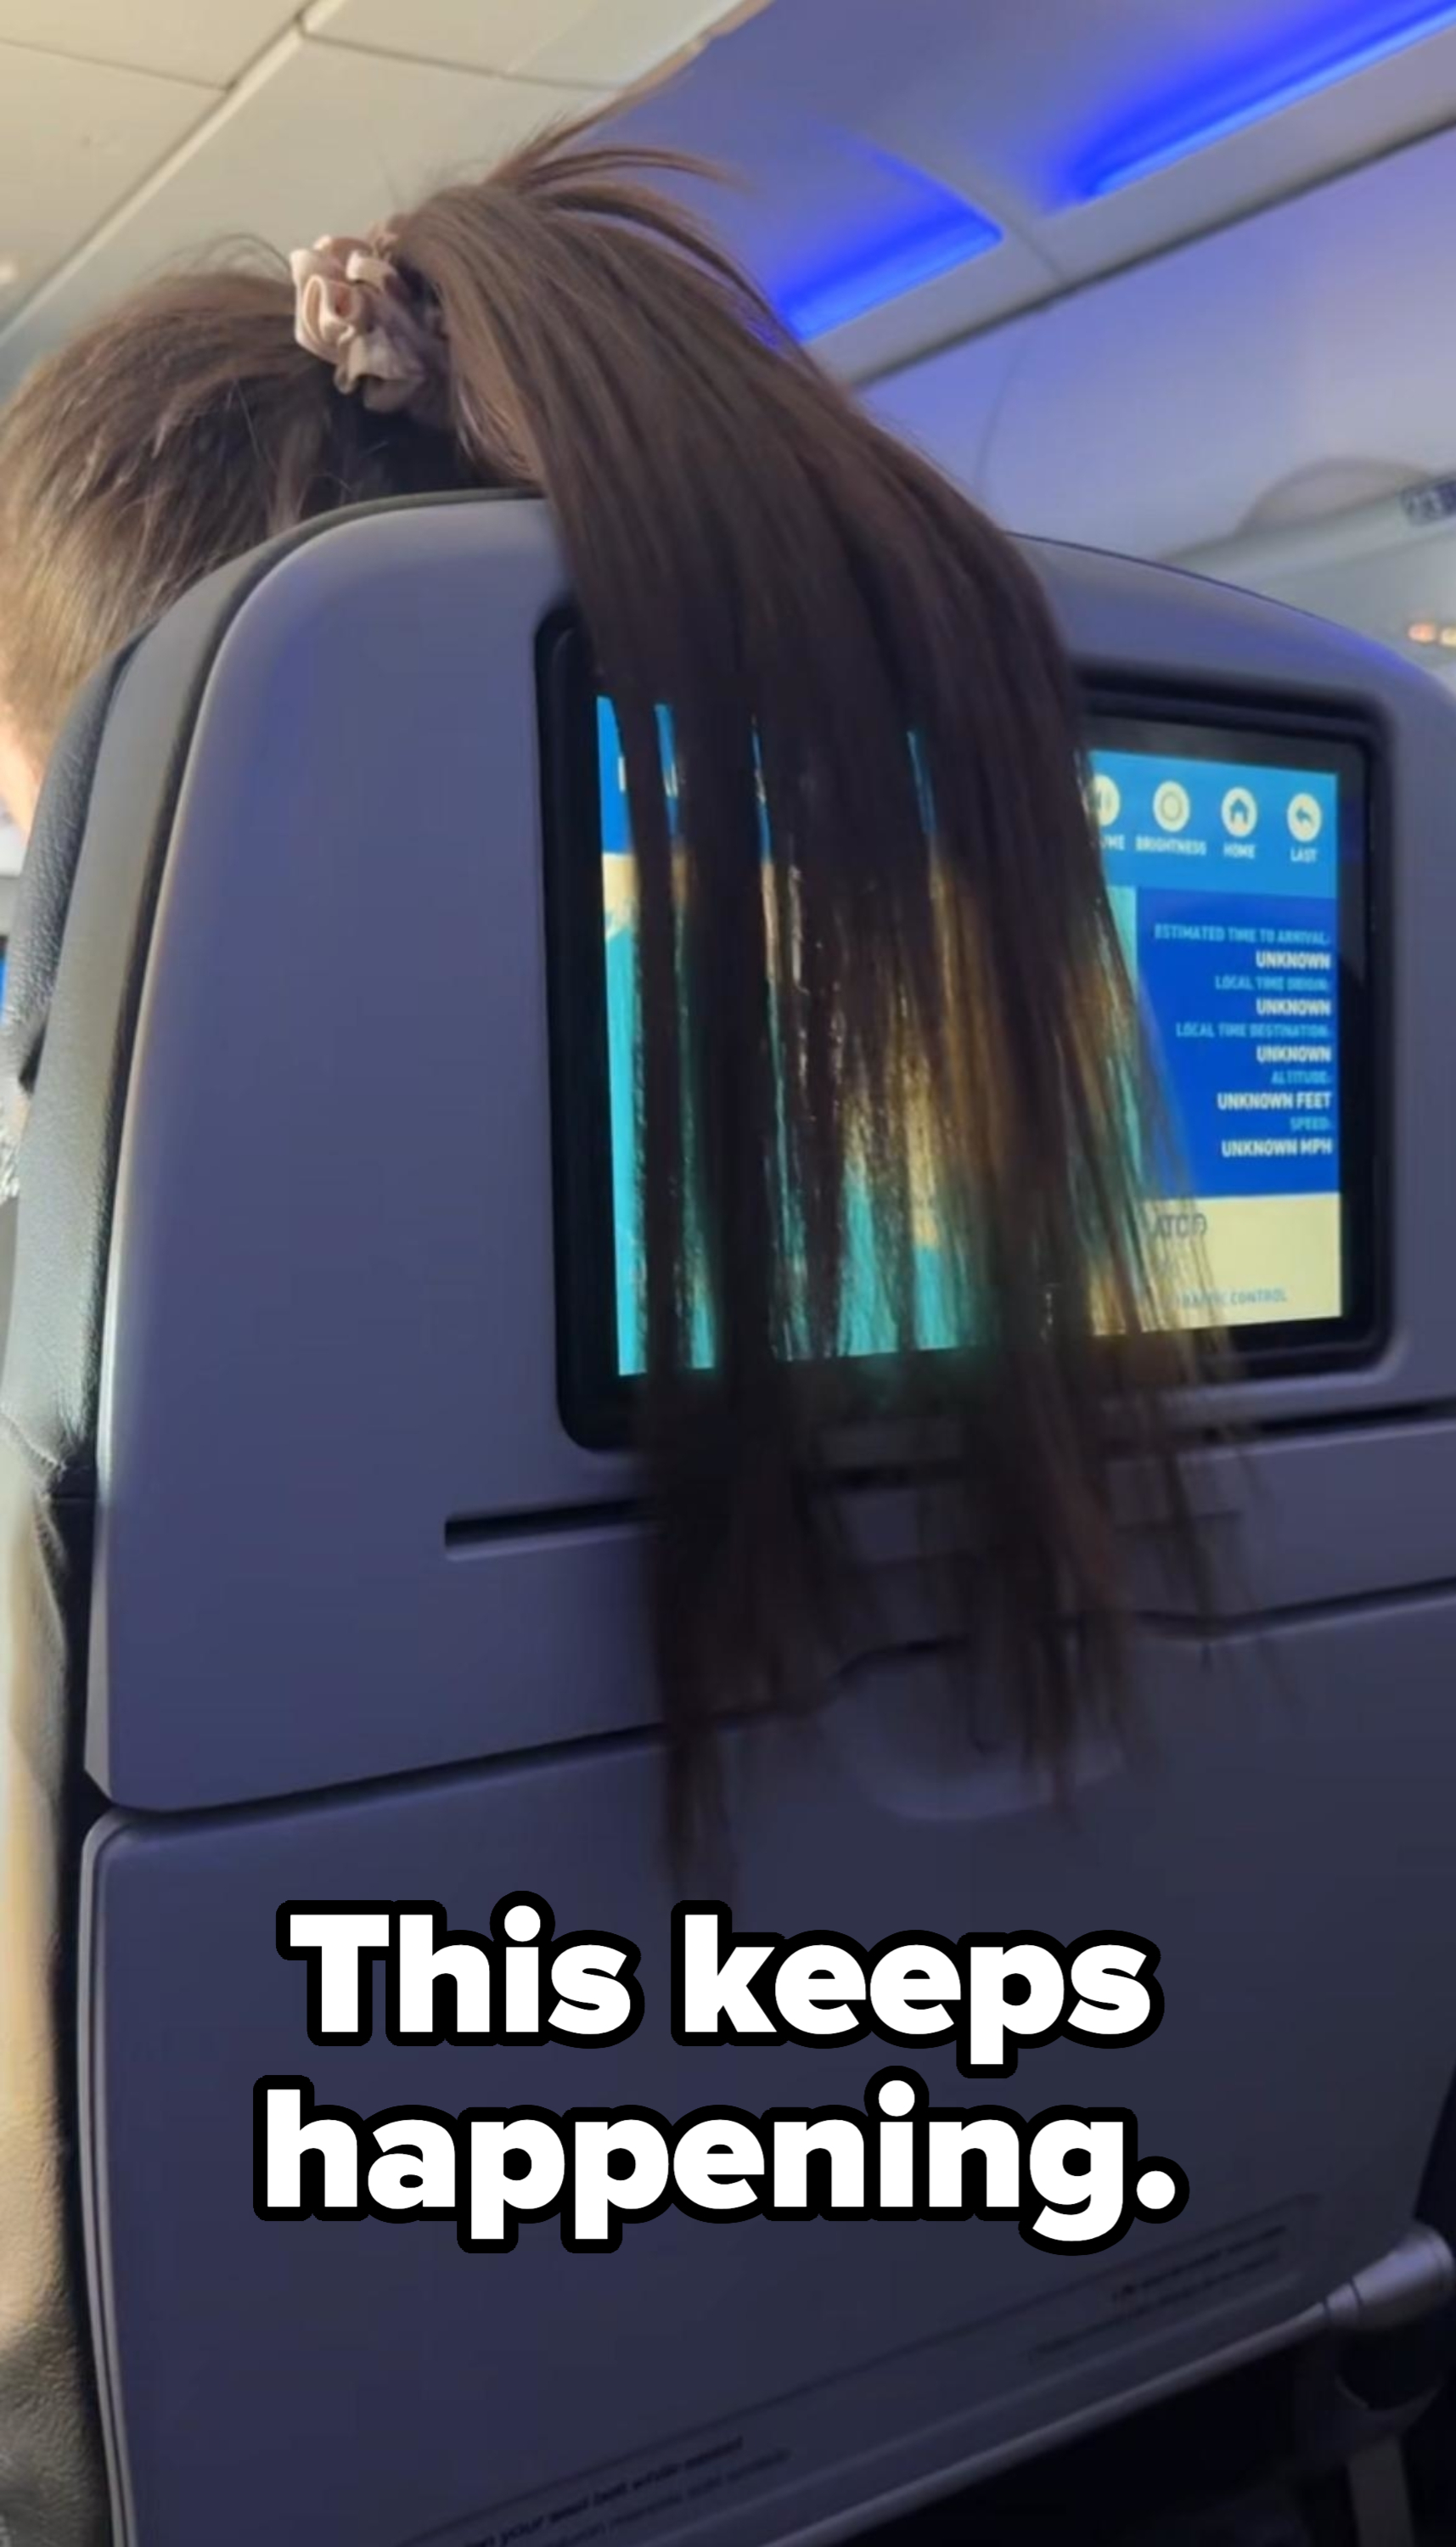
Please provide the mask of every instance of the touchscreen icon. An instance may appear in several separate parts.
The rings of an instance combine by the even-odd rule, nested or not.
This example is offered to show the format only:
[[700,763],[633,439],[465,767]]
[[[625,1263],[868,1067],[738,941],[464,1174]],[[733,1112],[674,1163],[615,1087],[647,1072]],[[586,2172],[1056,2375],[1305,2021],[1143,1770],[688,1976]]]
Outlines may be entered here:
[[1292,799],[1289,810],[1289,827],[1296,841],[1307,844],[1317,840],[1324,830],[1324,812],[1318,800],[1312,794],[1302,793]]
[[1246,788],[1237,787],[1229,791],[1224,800],[1222,812],[1225,831],[1232,837],[1241,841],[1249,837],[1257,827],[1258,811],[1256,800]]
[[1122,808],[1121,792],[1115,782],[1103,773],[1095,773],[1092,780],[1092,800],[1096,821],[1101,829],[1106,830],[1117,824]]
[[1167,781],[1159,787],[1155,798],[1155,816],[1159,829],[1168,834],[1179,834],[1187,827],[1191,814],[1191,801],[1187,792],[1179,782]]

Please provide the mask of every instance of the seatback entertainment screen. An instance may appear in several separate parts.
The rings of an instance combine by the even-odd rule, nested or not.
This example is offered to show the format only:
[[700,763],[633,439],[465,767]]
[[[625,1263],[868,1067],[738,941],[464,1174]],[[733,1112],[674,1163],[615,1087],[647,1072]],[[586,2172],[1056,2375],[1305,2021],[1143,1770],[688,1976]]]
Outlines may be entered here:
[[[1178,1192],[1149,1195],[1153,1236],[1185,1327],[1230,1329],[1249,1366],[1311,1366],[1350,1360],[1368,1347],[1372,1312],[1372,1148],[1367,890],[1369,764],[1361,742],[1316,727],[1302,733],[1199,714],[1096,716],[1088,732],[1088,775],[1113,908],[1158,1076],[1181,1169]],[[639,1020],[635,876],[620,740],[610,702],[593,695],[589,821],[595,838],[565,847],[565,926],[557,943],[573,945],[571,1113],[591,1103],[600,1120],[567,1181],[573,1326],[593,1334],[598,1378],[619,1388],[644,1370],[643,1261],[639,1176]],[[858,1308],[851,1263],[844,1357],[884,1358],[894,1350],[869,1270]],[[966,1343],[938,1313],[932,1235],[923,1248],[919,1344],[924,1352]]]

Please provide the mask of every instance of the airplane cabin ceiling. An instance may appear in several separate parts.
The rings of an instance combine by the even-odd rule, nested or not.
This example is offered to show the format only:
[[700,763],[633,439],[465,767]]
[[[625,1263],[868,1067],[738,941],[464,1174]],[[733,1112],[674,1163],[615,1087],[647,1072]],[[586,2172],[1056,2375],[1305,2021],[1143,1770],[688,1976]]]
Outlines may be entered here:
[[600,100],[624,132],[725,162],[733,183],[700,190],[704,206],[815,348],[1013,522],[1158,552],[1230,535],[1271,484],[1312,466],[1436,467],[1456,459],[1456,387],[1443,313],[1456,296],[1456,0],[314,0],[299,14],[269,0],[0,0],[0,395],[35,355],[159,263],[242,232],[287,248],[327,229],[362,226],[433,180],[480,166],[543,120]]
[[[186,81],[222,90],[292,22],[295,13],[285,0],[4,0],[0,8],[0,43],[60,58],[150,74],[159,80]],[[17,120],[7,112],[5,136],[7,151]],[[20,65],[6,63],[7,77],[19,77]]]
[[[1412,0],[778,0],[621,120],[634,136],[682,145],[728,166],[740,182],[715,215],[774,293],[839,323],[812,328],[822,355],[858,380],[1223,224],[1456,121],[1456,6],[1414,6]],[[964,236],[968,212],[988,227],[981,241]],[[1124,173],[1160,154],[1165,163],[1121,183]]]
[[871,395],[883,414],[1015,527],[1162,558],[1237,535],[1273,491],[1320,473],[1329,512],[1350,501],[1348,484],[1407,483],[1456,468],[1456,334],[1438,315],[1456,295],[1456,132],[1447,132],[1074,294],[882,381]]
[[0,0],[0,396],[34,358],[156,267],[219,241],[250,235],[285,251],[322,232],[364,227],[433,182],[480,168],[544,123],[600,102],[673,62],[743,13],[731,0],[323,0],[300,13],[280,0]]

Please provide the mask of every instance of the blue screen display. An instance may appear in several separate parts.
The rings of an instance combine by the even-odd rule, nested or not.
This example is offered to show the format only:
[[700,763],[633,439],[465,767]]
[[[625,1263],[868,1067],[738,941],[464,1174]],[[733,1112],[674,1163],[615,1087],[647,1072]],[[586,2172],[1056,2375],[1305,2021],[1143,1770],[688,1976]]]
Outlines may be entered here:
[[[1142,749],[1096,748],[1090,755],[1091,785],[1111,900],[1158,1070],[1182,1170],[1178,1194],[1149,1198],[1152,1229],[1182,1324],[1239,1328],[1337,1321],[1346,1307],[1339,1108],[1341,782],[1333,771]],[[609,703],[598,709],[619,1371],[628,1376],[643,1368],[637,1082],[638,1005],[635,879],[618,730]],[[868,1223],[864,1281],[849,1280],[843,1352],[853,1357],[892,1349],[870,1273]],[[933,1231],[920,1247],[921,1338],[929,1348],[962,1342],[940,1309]]]

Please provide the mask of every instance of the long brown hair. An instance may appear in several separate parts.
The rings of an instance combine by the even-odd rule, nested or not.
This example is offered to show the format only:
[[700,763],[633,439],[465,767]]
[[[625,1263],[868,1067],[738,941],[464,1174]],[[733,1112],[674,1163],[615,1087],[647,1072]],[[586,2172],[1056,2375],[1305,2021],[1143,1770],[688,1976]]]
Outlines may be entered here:
[[[471,484],[517,485],[546,494],[624,743],[638,887],[648,1422],[657,1518],[652,1591],[663,1707],[678,1767],[696,1764],[711,1717],[819,1687],[854,1572],[836,1537],[822,1369],[843,1342],[853,1226],[870,1230],[883,1326],[905,1354],[925,1340],[918,1241],[929,1235],[966,1349],[924,1361],[921,1398],[961,1503],[965,1612],[991,1626],[1032,1748],[1054,1754],[1122,1688],[1124,1591],[1112,1468],[1129,1442],[1159,1460],[1177,1535],[1193,1552],[1164,1397],[1183,1370],[1149,1251],[1138,1024],[1086,801],[1075,685],[1034,572],[978,509],[826,378],[721,249],[647,179],[681,163],[616,149],[577,127],[531,145],[484,183],[450,187],[390,225],[394,263],[448,350],[444,402],[429,421],[372,412],[294,339],[294,291],[281,274],[225,267],[153,285],[38,370],[0,421],[1,698],[38,753],[48,747],[74,688],[102,657],[211,567],[302,518],[369,496]],[[662,766],[661,710],[671,713],[676,778]],[[706,1318],[713,1366],[689,1371]]]

